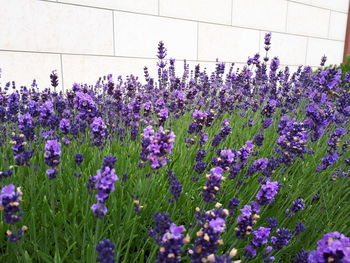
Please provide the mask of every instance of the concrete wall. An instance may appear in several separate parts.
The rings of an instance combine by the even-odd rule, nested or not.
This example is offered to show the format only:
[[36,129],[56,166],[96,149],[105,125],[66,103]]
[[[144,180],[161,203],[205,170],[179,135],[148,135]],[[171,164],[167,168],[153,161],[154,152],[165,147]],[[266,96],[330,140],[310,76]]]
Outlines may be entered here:
[[155,57],[158,40],[163,40],[168,48],[168,55],[177,59],[178,72],[182,70],[182,59],[186,58],[194,66],[198,61],[210,70],[214,68],[216,58],[225,62],[237,62],[238,67],[256,52],[263,52],[263,38],[265,32],[272,32],[272,41],[271,56],[278,55],[283,65],[289,65],[293,68],[300,64],[318,66],[322,55],[327,54],[329,63],[341,63],[343,51],[349,0],[56,0],[0,0],[0,68],[2,68],[1,84],[9,80],[16,80],[19,85],[30,85],[34,77],[42,88],[49,85],[49,73],[56,68],[60,76],[60,88],[70,88],[73,82],[85,82],[94,83],[98,77],[110,73],[116,75],[137,74],[143,79],[143,65],[151,68],[150,72],[155,76]]

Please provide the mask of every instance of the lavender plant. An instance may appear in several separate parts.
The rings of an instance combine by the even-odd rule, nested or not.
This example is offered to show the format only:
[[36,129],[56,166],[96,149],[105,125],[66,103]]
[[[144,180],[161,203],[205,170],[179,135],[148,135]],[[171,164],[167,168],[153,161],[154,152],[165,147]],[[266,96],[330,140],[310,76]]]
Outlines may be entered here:
[[[185,60],[181,75],[174,59],[166,57],[168,52],[163,42],[159,43],[157,54],[157,76],[151,76],[149,69],[144,67],[144,80],[133,75],[123,76],[105,75],[92,84],[76,83],[62,91],[56,90],[61,79],[55,70],[50,75],[51,87],[43,88],[35,81],[27,87],[9,81],[0,87],[0,206],[1,210],[0,233],[0,262],[121,262],[304,262],[349,262],[349,187],[350,181],[349,136],[350,102],[349,76],[342,77],[341,69],[334,66],[325,67],[326,59],[322,57],[320,67],[299,66],[294,72],[277,57],[269,58],[269,50],[273,48],[273,37],[269,32],[264,39],[264,54],[254,54],[241,69],[218,61],[212,73],[197,64],[192,71]],[[22,192],[13,185],[23,185],[25,202],[21,200]],[[115,171],[122,175],[120,181]],[[14,246],[10,241],[18,241]]]

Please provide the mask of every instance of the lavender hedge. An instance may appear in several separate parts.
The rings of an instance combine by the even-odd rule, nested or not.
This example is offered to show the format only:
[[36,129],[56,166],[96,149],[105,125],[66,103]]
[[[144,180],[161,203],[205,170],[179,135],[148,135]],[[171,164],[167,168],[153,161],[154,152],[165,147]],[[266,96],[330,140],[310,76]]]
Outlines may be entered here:
[[264,41],[266,53],[263,58],[258,54],[248,59],[244,67],[234,70],[234,64],[228,66],[218,62],[214,73],[209,73],[198,65],[191,71],[185,60],[182,76],[175,73],[175,60],[167,57],[167,50],[161,41],[158,46],[158,77],[153,79],[144,67],[144,81],[132,75],[125,78],[108,75],[99,79],[95,85],[77,83],[64,92],[55,92],[60,80],[54,70],[50,76],[51,87],[39,91],[36,81],[29,87],[17,87],[13,81],[0,88],[0,146],[2,157],[0,161],[0,204],[2,219],[0,225],[0,262],[175,262],[267,262],[350,263],[350,202],[350,170],[349,137],[350,103],[349,74],[334,66],[325,67],[326,57],[322,57],[320,67],[315,70],[308,66],[301,66],[293,73],[286,67],[281,67],[278,57],[268,58],[268,52],[271,46],[271,34],[267,34]]

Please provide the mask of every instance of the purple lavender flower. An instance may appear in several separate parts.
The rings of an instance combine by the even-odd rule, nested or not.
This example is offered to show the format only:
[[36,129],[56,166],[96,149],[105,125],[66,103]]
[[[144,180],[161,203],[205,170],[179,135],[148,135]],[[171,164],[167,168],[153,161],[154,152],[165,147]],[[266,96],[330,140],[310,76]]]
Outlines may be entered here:
[[276,232],[276,236],[272,236],[271,239],[271,243],[273,247],[275,250],[279,250],[283,248],[284,246],[288,245],[289,242],[292,237],[291,232],[288,228],[278,228]]
[[234,197],[229,200],[228,209],[230,210],[230,214],[233,215],[234,211],[235,212],[239,205],[240,201],[238,198]]
[[329,154],[331,154],[339,151],[337,149],[340,139],[346,134],[346,130],[343,128],[337,128],[335,132],[330,135],[330,138],[327,143],[330,149],[328,151]]
[[22,193],[20,188],[15,189],[15,187],[12,183],[8,185],[2,187],[0,194],[0,210],[4,210],[4,222],[8,224],[13,224],[17,223],[20,219],[22,215],[20,205],[21,201]]
[[157,115],[159,121],[159,125],[162,126],[163,126],[166,120],[169,116],[169,112],[168,109],[164,108],[160,110]]
[[84,160],[84,154],[77,153],[76,155],[75,153],[74,159],[77,165],[80,166],[80,165]]
[[58,173],[56,168],[49,168],[46,170],[46,174],[48,178],[48,179],[52,180],[50,179],[55,179],[57,177]]
[[275,57],[271,60],[270,67],[271,71],[276,72],[280,64],[280,62],[278,58],[279,57]]
[[232,257],[231,256],[223,255],[217,256],[219,255],[217,255],[212,254],[207,257],[207,261],[205,262],[220,263],[227,263],[236,262],[231,260]]
[[217,252],[219,245],[223,243],[221,239],[221,234],[225,231],[226,227],[225,223],[225,219],[229,214],[228,210],[220,208],[220,204],[216,204],[217,209],[201,212],[200,213],[199,207],[196,212],[196,216],[200,223],[201,229],[197,233],[197,238],[194,242],[193,246],[189,250],[189,255],[192,263],[202,263],[208,256]]
[[163,236],[169,229],[172,223],[168,213],[161,213],[157,212],[159,213],[155,213],[153,217],[155,227],[151,229],[150,228],[149,234],[152,238],[153,237],[156,242],[160,245],[161,245]]
[[292,262],[295,263],[308,263],[308,259],[310,252],[308,251],[303,250],[305,249],[301,249],[296,255],[295,261]]
[[70,125],[70,121],[67,119],[62,119],[59,124],[59,127],[62,133],[64,134],[68,134],[70,130],[71,126]]
[[324,54],[321,59],[320,66],[324,67],[322,66],[324,66],[326,61],[327,61],[327,58]]
[[222,124],[222,128],[220,129],[220,133],[216,134],[212,142],[212,147],[217,147],[221,142],[221,141],[225,140],[227,136],[231,133],[232,133],[232,130],[230,126],[230,121],[227,119],[225,119]]
[[116,161],[117,163],[117,158],[112,155],[107,155],[109,156],[105,156],[103,160],[102,170],[103,169],[105,169],[105,167],[110,167],[108,168],[113,169],[115,165]]
[[20,240],[23,236],[23,233],[28,230],[27,226],[22,226],[21,228],[14,232],[9,230],[6,231],[7,237],[7,239],[11,242],[16,242]]
[[224,138],[220,132],[218,135],[217,133],[214,137],[211,145],[213,146],[211,147],[217,147],[221,142],[221,141],[225,139],[225,136]]
[[263,258],[265,263],[270,262],[271,262],[275,261],[275,257],[274,256],[270,256],[271,252],[273,251],[273,247],[271,246],[267,246],[265,249],[265,253],[263,254]]
[[115,246],[113,242],[108,239],[103,239],[105,240],[100,241],[98,245],[96,245],[96,249],[98,253],[97,260],[97,262],[106,263],[112,263],[116,262],[114,248],[115,250]]
[[200,146],[203,146],[208,140],[208,135],[205,133],[201,133],[200,136]]
[[49,119],[52,114],[53,114],[54,110],[54,109],[52,101],[46,101],[45,103],[41,105],[40,110],[40,115],[42,122],[46,123]]
[[295,227],[294,234],[294,235],[298,235],[300,233],[304,232],[306,229],[305,225],[301,222],[297,222]]
[[31,149],[26,149],[27,142],[25,141],[25,137],[23,134],[17,135],[14,132],[12,135],[12,140],[11,142],[14,156],[16,164],[17,165],[22,166],[20,165],[25,165],[29,166],[29,162],[33,155],[33,152],[35,152]]
[[203,149],[199,149],[197,153],[195,158],[196,162],[193,166],[192,168],[199,174],[202,174],[205,170],[207,167],[207,163],[204,161],[202,161],[203,159],[206,155],[206,151]]
[[262,120],[262,123],[263,129],[268,129],[271,125],[273,123],[273,119],[272,118],[268,118],[264,120]]
[[307,152],[306,147],[306,143],[309,136],[307,131],[306,131],[303,123],[296,122],[295,119],[292,119],[288,116],[283,116],[281,119],[278,127],[278,131],[280,135],[276,142],[281,148],[281,151],[276,150],[282,154],[283,161],[286,165],[290,165],[293,159],[297,157],[302,157]]
[[57,141],[55,140],[49,140],[46,142],[44,156],[46,164],[52,168],[48,169],[46,173],[49,179],[53,179],[57,177],[57,171],[56,167],[60,164],[61,148],[61,144]]
[[229,170],[230,166],[231,168],[232,163],[236,163],[237,161],[238,154],[237,153],[235,150],[227,149],[218,150],[218,156],[217,158],[213,158],[212,163],[214,165],[220,167],[224,170]]
[[221,187],[221,181],[223,180],[223,176],[222,175],[224,171],[221,167],[216,167],[210,170],[210,174],[207,175],[207,180],[206,184],[203,188],[202,197],[205,202],[213,202],[217,200],[216,195],[220,189]]
[[332,113],[328,107],[323,108],[320,103],[320,105],[319,105],[315,103],[312,103],[307,106],[306,111],[306,117],[307,117],[304,123],[307,128],[311,130],[312,134],[312,141],[316,141],[317,140],[322,136],[324,132],[324,128],[332,121]]
[[94,144],[94,145],[99,146],[101,146],[105,144],[107,136],[107,127],[101,117],[95,117],[92,122],[90,126],[91,128],[91,134],[93,138]]
[[182,186],[180,182],[177,178],[175,172],[174,174],[172,170],[169,170],[168,172],[169,190],[172,195],[176,201],[177,200],[178,200],[182,192],[183,187]]
[[115,191],[114,182],[118,181],[119,180],[114,170],[109,167],[104,167],[103,172],[100,170],[98,170],[97,173],[94,178],[96,182],[95,187],[98,192],[96,196],[97,201],[104,203],[105,203],[108,197],[109,193],[113,192]]
[[251,245],[248,245],[244,247],[244,255],[248,258],[250,259],[256,257],[257,254],[256,249],[255,247]]
[[250,127],[254,126],[256,122],[253,120],[249,120],[248,123],[249,128]]
[[237,218],[237,222],[238,226],[239,227],[235,228],[236,234],[237,237],[243,239],[253,231],[253,226],[256,222],[256,219],[260,217],[256,214],[260,211],[258,211],[251,205],[245,205],[241,210],[240,209],[241,213]]
[[168,51],[166,49],[163,42],[161,40],[158,44],[158,49],[157,58],[161,60],[165,58],[167,54],[166,52]]
[[290,209],[286,209],[286,215],[287,217],[291,217],[295,215],[298,211],[303,210],[305,207],[304,199],[298,199],[294,201],[291,208]]
[[230,173],[229,178],[231,179],[235,178],[242,169],[246,164],[249,158],[253,151],[254,146],[251,141],[247,141],[245,145],[240,148],[235,154],[236,155],[236,159],[230,168]]
[[4,171],[0,171],[0,180],[4,178],[6,178],[12,176],[13,173],[11,168],[9,169],[8,169]]
[[19,111],[19,93],[17,92],[13,92],[9,97],[7,103],[8,101],[8,108],[7,115],[7,119],[15,122],[16,120],[17,122],[17,115]]
[[273,115],[276,109],[277,103],[277,101],[273,99],[269,99],[267,102],[267,103],[263,109],[262,108],[261,114],[266,117],[269,118],[271,118]]
[[268,226],[268,227],[272,229],[272,230],[278,226],[278,223],[276,218],[274,217],[270,217],[272,218],[267,218]]
[[57,70],[53,70],[50,75],[51,84],[55,89],[58,85],[58,81]]
[[106,215],[108,210],[106,206],[104,204],[100,203],[96,203],[91,206],[91,210],[92,210],[96,218],[102,218]]
[[7,112],[5,107],[1,106],[0,107],[0,120],[1,122],[5,122],[6,120],[6,114]]
[[206,154],[206,151],[203,149],[199,149],[196,154],[195,159],[197,162],[201,161],[205,158]]
[[27,140],[30,141],[34,139],[35,135],[34,130],[33,119],[29,112],[23,115],[21,114],[18,119],[18,125],[21,131],[26,137]]
[[248,176],[250,176],[257,172],[265,170],[268,166],[269,160],[266,158],[260,158],[262,159],[255,160],[251,166],[249,166],[247,173]]
[[350,166],[350,157],[345,160],[345,164],[348,166]]
[[[4,210],[4,222],[8,224],[13,225],[20,220],[23,213],[21,211],[20,204],[22,200],[22,192],[19,186],[16,190],[14,185],[10,184],[2,187],[0,194],[0,210]],[[21,239],[23,234],[27,230],[27,226],[23,226],[15,232],[8,230],[6,232],[8,240],[11,242],[15,242]]]
[[263,143],[264,139],[264,135],[262,134],[256,134],[254,137],[253,141],[254,145],[261,146]]
[[326,91],[333,91],[336,87],[341,81],[341,76],[342,70],[335,67],[330,67],[320,71],[317,76],[318,78],[316,81],[317,84],[322,85],[323,90]]
[[332,233],[325,234],[322,239],[317,242],[317,246],[316,250],[311,252],[308,258],[308,263],[320,263],[333,262],[346,263],[350,262],[350,239],[344,235],[338,232],[330,232]]
[[171,153],[174,146],[175,134],[169,130],[165,130],[161,126],[157,132],[154,131],[152,126],[147,126],[144,130],[142,137],[142,147],[143,149],[140,155],[141,159],[144,161],[148,160],[152,169],[157,169],[162,167],[166,165],[168,161],[167,155]]
[[126,182],[128,178],[128,174],[127,173],[123,173],[125,174],[122,174],[122,181],[125,183]]
[[130,133],[131,137],[130,137],[132,141],[135,141],[137,139],[138,133],[139,132],[138,127],[132,127]]
[[261,188],[257,194],[256,197],[257,200],[260,205],[264,205],[269,204],[273,202],[279,190],[279,183],[276,181],[272,182],[268,181],[266,183],[262,184]]
[[65,145],[69,145],[71,141],[70,140],[70,139],[66,137],[62,137],[62,141]]
[[192,116],[194,119],[192,123],[190,123],[188,130],[188,132],[189,134],[198,133],[201,131],[206,124],[207,120],[208,114],[199,110],[195,110],[192,115]]
[[139,196],[140,195],[134,195],[133,193],[132,198],[133,198],[134,210],[135,212],[140,213],[143,208],[144,207],[140,204],[140,200],[138,200]]
[[207,167],[207,163],[204,161],[198,161],[198,162],[194,164],[192,168],[197,172],[195,173],[201,174],[205,171]]
[[97,107],[95,102],[91,96],[87,93],[86,93],[79,91],[75,94],[74,100],[74,104],[76,108],[79,112],[78,117],[82,120],[87,120],[89,121],[94,118],[97,110]]
[[111,167],[106,166],[103,170],[98,170],[96,175],[89,178],[90,185],[91,183],[97,191],[97,194],[95,195],[97,202],[96,204],[92,205],[91,209],[94,213],[97,218],[103,218],[107,212],[107,209],[105,205],[110,193],[115,191],[115,188],[114,183],[118,180],[119,180],[116,174],[115,175],[115,170],[110,168]]
[[268,51],[270,49],[271,41],[271,33],[266,33],[264,37],[265,50]]
[[331,166],[337,161],[339,157],[337,153],[332,153],[334,154],[327,155],[327,156],[322,158],[321,161],[320,165],[317,168],[316,166],[316,171],[326,170],[327,169]]
[[260,227],[258,230],[254,231],[253,232],[253,239],[251,240],[251,244],[256,248],[258,248],[266,244],[267,244],[269,236],[270,236],[271,229],[270,228]]
[[45,163],[50,166],[54,167],[58,165],[59,163],[59,158],[61,154],[61,145],[58,141],[54,140],[48,140],[46,143],[45,147],[45,151],[44,155],[45,159]]
[[178,226],[172,223],[169,228],[167,232],[163,235],[161,245],[156,262],[157,263],[172,263],[179,262],[181,261],[182,247],[187,240],[183,238],[183,234],[182,233],[187,230],[182,225]]

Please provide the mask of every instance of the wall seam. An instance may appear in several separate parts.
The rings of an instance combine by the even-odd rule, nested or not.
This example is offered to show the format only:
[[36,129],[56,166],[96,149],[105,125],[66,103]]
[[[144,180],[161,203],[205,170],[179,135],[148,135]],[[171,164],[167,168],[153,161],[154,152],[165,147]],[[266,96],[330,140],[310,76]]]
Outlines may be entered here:
[[332,12],[333,11],[329,10],[329,14],[328,29],[328,34],[327,35],[330,40],[330,28],[331,18]]
[[289,1],[287,1],[286,13],[285,24],[285,32],[287,32],[287,28],[288,18],[289,11],[288,13],[289,9]]
[[197,51],[196,49],[197,53],[196,55],[197,59],[198,61],[199,56],[198,58],[199,50],[199,22],[197,22]]
[[[57,2],[57,4],[71,5],[74,6],[90,8],[104,10],[112,11],[116,11],[130,14],[141,15],[150,16],[154,17],[170,19],[183,21],[194,22],[199,22],[207,24],[215,25],[220,26],[234,27],[242,29],[255,30],[257,31],[262,30],[266,30],[272,33],[276,33],[287,34],[295,36],[311,37],[321,39],[330,40],[328,39],[330,38],[311,35],[300,34],[294,33],[288,33],[284,31],[272,30],[264,28],[258,28],[260,27],[255,28],[236,25],[235,26],[221,23],[205,21],[203,20],[199,20],[187,19],[179,17],[175,17],[158,15],[153,14],[136,12],[123,10],[113,9],[104,8],[98,7],[88,6],[77,4],[67,3]],[[331,40],[343,42],[342,40],[332,39]],[[47,2],[48,1],[42,0],[37,0],[39,1],[43,1]],[[324,9],[329,11],[331,10],[329,9]],[[337,11],[337,12],[342,13],[341,11]],[[303,5],[304,4],[298,3],[299,4]],[[54,3],[56,2],[52,2],[50,3]]]
[[301,3],[296,1],[290,0],[287,1],[298,4],[312,7],[321,9],[326,10],[330,10],[340,12],[346,14],[347,14],[347,12],[334,9],[327,8],[325,7],[321,7],[319,6],[306,3]]
[[306,48],[305,56],[305,60],[303,64],[306,65],[308,52],[309,41],[309,37],[307,37]]
[[235,0],[231,0],[231,22],[230,24],[232,27],[233,23],[233,1]]
[[[12,52],[29,53],[48,54],[52,54],[56,55],[58,54],[67,55],[86,56],[108,57],[113,57],[132,58],[147,59],[151,59],[150,57],[136,56],[116,55],[97,54],[87,53],[72,53],[62,52],[56,51],[58,52],[47,51],[43,51],[25,50],[5,49],[0,48],[0,51],[5,52]],[[332,40],[328,40],[331,41],[344,43],[344,41]],[[318,39],[314,37],[309,36],[311,37],[307,37],[307,39],[311,38]],[[261,31],[256,30],[259,32]]]
[[63,93],[65,91],[64,82],[63,66],[63,64],[62,53],[61,55],[60,53],[60,62],[61,66],[60,64],[61,68],[61,75],[62,89]]
[[158,16],[160,16],[160,0],[158,0]]
[[115,14],[113,10],[112,12],[112,19],[113,27],[112,25],[113,33],[112,31],[113,35],[113,53],[115,57],[116,53],[116,49],[115,36],[116,38],[115,33],[116,33],[115,30],[115,20],[114,18]]
[[[100,9],[108,10],[121,11],[137,13],[142,14],[154,15],[157,16],[156,14],[144,13],[123,10],[110,8],[105,7],[93,6],[81,4],[73,3],[60,2],[59,0],[55,0],[57,1],[57,3],[68,5],[72,5],[86,7]],[[329,10],[336,11],[342,13],[347,14],[347,11],[343,11],[336,9],[332,9],[315,5],[305,3],[301,3],[296,1],[291,0],[287,0],[287,1],[298,4],[308,6],[325,10]],[[37,1],[49,2],[56,3],[51,1],[46,0],[39,0]],[[159,1],[161,0],[158,0],[158,16],[159,14]]]
[[261,45],[261,36],[262,32],[260,29],[259,34],[259,43],[258,50],[259,48],[259,53],[260,55]]
[[[84,54],[74,54],[56,53],[52,53],[33,51],[23,51],[5,50],[1,50],[0,48],[0,52],[10,52],[8,53],[15,52],[23,53],[36,54],[43,54],[60,55],[61,65],[61,71],[63,75],[63,56],[77,56],[96,57],[117,58],[129,59],[148,60],[152,60],[156,61],[156,58],[144,57],[134,57],[122,56],[118,55],[116,56],[106,55],[98,56],[100,55]],[[186,59],[186,61],[191,62],[214,63],[217,61],[215,60]],[[244,60],[238,60],[234,61],[230,60],[218,60],[221,62],[226,63],[230,63],[234,62],[237,63],[244,64],[247,62]],[[298,66],[302,64],[281,64],[283,67],[283,65],[294,66]],[[177,59],[181,61],[185,60],[185,58],[184,58]]]

